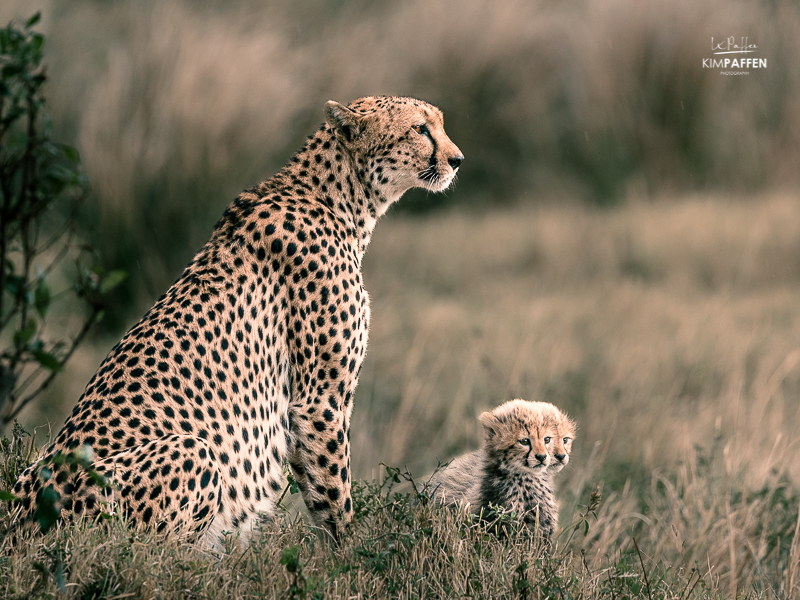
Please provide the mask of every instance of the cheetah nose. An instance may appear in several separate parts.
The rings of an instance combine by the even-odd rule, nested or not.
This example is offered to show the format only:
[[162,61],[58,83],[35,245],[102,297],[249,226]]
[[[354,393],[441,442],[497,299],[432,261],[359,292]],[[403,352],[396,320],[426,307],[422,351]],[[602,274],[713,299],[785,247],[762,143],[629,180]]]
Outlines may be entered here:
[[544,463],[547,457],[547,455],[545,454],[536,454],[535,457],[539,462]]
[[563,461],[566,456],[565,454],[555,454],[554,456],[558,461],[563,462]]
[[464,155],[460,155],[448,158],[448,163],[454,170],[458,168],[462,163],[464,159]]

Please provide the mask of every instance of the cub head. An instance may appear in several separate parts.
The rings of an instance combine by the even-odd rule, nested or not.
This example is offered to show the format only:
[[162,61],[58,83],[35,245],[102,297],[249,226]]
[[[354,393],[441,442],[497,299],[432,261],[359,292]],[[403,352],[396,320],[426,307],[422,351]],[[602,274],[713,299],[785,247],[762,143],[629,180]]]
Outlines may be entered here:
[[545,418],[555,430],[556,434],[553,443],[550,448],[551,456],[551,462],[548,470],[552,473],[558,472],[568,464],[571,452],[572,444],[576,430],[576,424],[570,417],[551,404],[543,402],[533,402],[539,406]]
[[544,475],[551,462],[551,448],[556,435],[555,427],[548,421],[537,403],[518,399],[507,402],[490,412],[481,413],[479,419],[485,429],[486,439],[485,450],[490,463],[496,463],[501,469],[511,472],[533,474],[538,477]]
[[444,132],[442,111],[430,104],[413,98],[378,96],[358,99],[346,106],[334,101],[327,101],[325,108],[326,120],[340,146],[350,155],[362,180],[388,200],[384,209],[411,187],[420,187],[435,192],[443,191],[451,185],[464,156]]

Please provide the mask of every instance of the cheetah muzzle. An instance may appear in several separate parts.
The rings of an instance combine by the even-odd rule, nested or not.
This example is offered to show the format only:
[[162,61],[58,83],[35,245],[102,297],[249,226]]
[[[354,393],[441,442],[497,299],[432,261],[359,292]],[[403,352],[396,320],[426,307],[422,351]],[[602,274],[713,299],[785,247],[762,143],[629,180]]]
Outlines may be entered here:
[[[163,531],[193,531],[215,545],[224,531],[238,531],[246,541],[261,513],[272,514],[283,486],[283,467],[287,459],[314,520],[337,538],[352,518],[350,451],[350,423],[355,389],[367,346],[370,308],[361,273],[362,258],[378,218],[412,186],[440,192],[450,186],[464,157],[443,131],[443,115],[436,107],[409,97],[364,97],[347,106],[331,101],[325,105],[325,122],[281,171],[270,179],[240,194],[223,213],[211,236],[177,281],[107,355],[42,461],[27,467],[13,489],[21,499],[20,519],[30,519],[38,496],[50,486],[60,495],[61,517],[110,509],[122,511],[131,521]],[[93,467],[112,481],[112,488],[101,491],[85,473],[52,466],[53,458],[89,445],[94,451]],[[45,463],[52,473],[46,481],[40,474]]]

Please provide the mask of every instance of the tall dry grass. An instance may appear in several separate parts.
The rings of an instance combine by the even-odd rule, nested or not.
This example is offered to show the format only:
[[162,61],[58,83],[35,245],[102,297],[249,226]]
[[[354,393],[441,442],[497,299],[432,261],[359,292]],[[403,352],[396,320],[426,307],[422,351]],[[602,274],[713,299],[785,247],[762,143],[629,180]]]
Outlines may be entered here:
[[353,453],[424,470],[481,439],[476,414],[516,395],[551,401],[577,416],[581,426],[575,459],[587,459],[594,444],[600,444],[607,464],[641,464],[649,468],[672,466],[692,453],[696,443],[705,446],[718,430],[726,435],[728,472],[747,464],[760,482],[775,468],[799,476],[797,461],[789,460],[798,445],[800,370],[800,312],[800,201],[788,192],[751,201],[698,197],[680,201],[635,203],[612,212],[577,206],[529,208],[478,216],[454,212],[421,219],[408,218],[382,222],[365,259],[365,282],[372,296],[373,314],[370,349],[361,380]]

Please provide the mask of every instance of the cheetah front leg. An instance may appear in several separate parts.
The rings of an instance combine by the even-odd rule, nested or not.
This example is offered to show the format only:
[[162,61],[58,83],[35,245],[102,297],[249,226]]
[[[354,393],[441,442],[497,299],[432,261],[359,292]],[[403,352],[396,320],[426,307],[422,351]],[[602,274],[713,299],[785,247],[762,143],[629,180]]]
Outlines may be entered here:
[[353,395],[357,380],[355,376],[345,377],[338,375],[340,367],[316,367],[318,378],[322,372],[337,377],[333,382],[328,379],[325,393],[308,394],[292,401],[290,406],[292,435],[292,442],[289,455],[291,467],[306,504],[316,523],[329,531],[334,540],[338,540],[353,516],[351,488],[349,432]]

